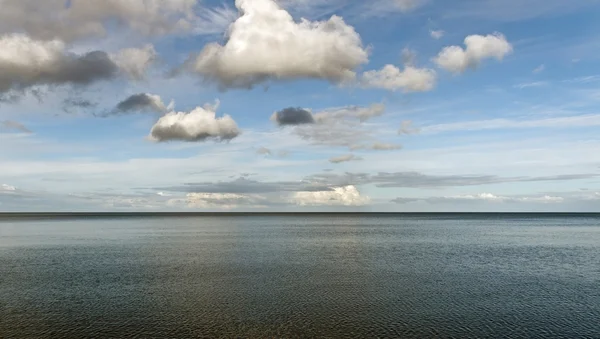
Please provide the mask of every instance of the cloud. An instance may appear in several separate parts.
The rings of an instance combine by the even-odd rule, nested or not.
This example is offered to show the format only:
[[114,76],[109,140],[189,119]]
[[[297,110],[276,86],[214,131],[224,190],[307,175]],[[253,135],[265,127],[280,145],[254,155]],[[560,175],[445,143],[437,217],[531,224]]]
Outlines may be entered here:
[[325,79],[333,83],[341,83],[355,78],[355,69],[368,61],[368,51],[363,47],[359,34],[340,17],[334,15],[327,21],[313,22],[303,19],[297,23],[288,12],[283,9],[273,0],[236,0],[236,6],[242,15],[229,27],[227,41],[224,45],[213,43],[206,45],[200,53],[188,61],[186,66],[204,78],[216,82],[222,88],[249,88],[256,84],[270,80],[287,80],[303,78]]
[[110,25],[118,24],[120,31],[125,27],[142,34],[154,36],[188,31],[194,28],[194,23],[197,19],[195,12],[197,5],[197,0],[156,0],[152,1],[142,0],[72,0],[68,1],[62,0],[3,0],[1,5],[0,18],[0,33],[9,33],[17,31],[24,32],[36,39],[45,40],[51,40],[58,39],[69,42],[84,38],[105,36]]
[[402,12],[407,12],[416,8],[423,4],[426,0],[392,0],[395,6],[399,8]]
[[387,143],[386,143],[377,142],[369,145],[354,145],[349,148],[352,150],[369,150],[382,151],[395,150],[402,149],[402,145]]
[[407,135],[416,134],[420,133],[420,129],[418,128],[413,127],[413,122],[410,120],[406,120],[401,122],[401,126],[398,132],[398,134],[403,135]]
[[372,118],[382,116],[386,108],[384,104],[376,103],[366,107],[356,106],[349,106],[341,108],[326,110],[315,114],[314,117],[317,123],[324,124],[342,120],[345,119],[357,119],[361,122],[364,122]]
[[541,65],[535,68],[532,72],[532,73],[537,74],[543,72],[545,69],[546,68],[544,64],[541,64]]
[[545,182],[579,180],[597,178],[599,174],[579,174],[532,177],[502,177],[494,175],[429,175],[417,172],[400,172],[390,173],[382,172],[374,175],[363,173],[346,173],[342,175],[331,173],[320,174],[311,176],[307,179],[316,184],[328,184],[334,186],[357,185],[362,185],[371,184],[381,188],[432,188],[455,187],[486,185],[508,183]]
[[256,152],[256,154],[263,155],[267,155],[271,156],[272,155],[272,151],[269,149],[264,147],[260,147]]
[[426,4],[430,0],[373,0],[364,3],[358,8],[360,11],[360,15],[367,18],[374,17],[381,17],[386,16],[391,14],[406,13],[410,12]]
[[455,73],[462,73],[469,69],[476,68],[484,59],[495,58],[500,61],[507,55],[513,51],[512,45],[506,40],[505,36],[500,33],[493,34],[484,36],[480,35],[471,35],[466,37],[464,42],[466,50],[459,46],[453,46],[445,47],[433,60],[438,66],[448,71]]
[[165,113],[174,109],[174,102],[172,101],[168,106],[164,104],[160,96],[147,93],[138,93],[130,96],[119,103],[112,112],[114,114],[120,114],[132,112],[137,112],[150,111],[158,113]]
[[538,81],[536,82],[522,83],[515,85],[514,84],[514,88],[520,89],[533,88],[537,87],[541,87],[549,85],[549,83],[545,81]]
[[220,209],[227,210],[236,209],[241,207],[250,208],[266,208],[268,203],[266,198],[256,195],[236,194],[230,193],[189,193],[184,200],[177,199],[173,199],[168,202],[168,204],[173,205],[185,204],[188,208],[201,209]]
[[329,161],[330,162],[336,164],[342,163],[344,162],[357,161],[364,160],[360,157],[358,157],[352,154],[348,154],[350,155],[344,155],[330,158]]
[[483,130],[506,129],[533,128],[564,128],[583,127],[600,126],[600,114],[585,115],[561,117],[532,120],[520,120],[496,119],[459,122],[426,126],[421,129],[422,133],[431,134],[460,131],[478,131]]
[[394,91],[400,90],[404,92],[423,92],[432,90],[435,86],[437,76],[435,71],[430,69],[413,67],[408,65],[402,70],[396,66],[387,63],[381,70],[374,70],[363,73],[360,82],[363,87],[368,88],[376,88]]
[[442,30],[430,30],[430,36],[434,39],[438,40],[442,38],[445,34],[446,33]]
[[563,0],[505,0],[501,1],[493,0],[466,0],[456,3],[460,6],[452,6],[446,13],[447,18],[463,20],[474,20],[472,19],[496,22],[500,21],[509,22],[532,19],[542,17],[550,17],[574,12],[589,7],[594,6],[595,2],[587,0],[574,0],[566,2]]
[[524,203],[547,204],[563,203],[566,198],[555,196],[546,195],[540,196],[500,196],[490,193],[482,193],[478,194],[471,194],[450,196],[419,198],[398,198],[391,201],[398,204],[404,204],[416,202],[425,202],[433,204],[454,203],[493,203],[497,204],[512,203]]
[[80,55],[67,52],[64,43],[58,40],[46,41],[39,41],[33,40],[27,36],[18,34],[14,34],[0,37],[0,93],[12,91],[21,91],[36,85],[62,85],[66,84],[79,85],[87,85],[96,81],[110,79],[116,77],[119,72],[119,68],[113,61],[107,53],[100,51],[95,51]]
[[311,192],[298,192],[294,194],[291,199],[292,203],[302,206],[361,206],[369,204],[370,200],[368,197],[362,196],[355,186],[349,185],[351,186],[337,187],[331,191]]
[[564,198],[545,195],[546,196],[541,196],[525,197],[521,196],[519,197],[499,196],[489,193],[480,193],[482,194],[468,195],[462,195],[442,197],[434,197],[426,199],[427,202],[432,203],[464,202],[476,202],[499,203],[541,203],[545,204],[552,203],[560,203],[564,202]]
[[85,99],[77,98],[68,98],[63,100],[63,111],[67,112],[68,113],[72,113],[74,108],[75,109],[88,109],[95,108],[98,104],[89,100]]
[[264,147],[260,147],[256,152],[256,154],[269,156],[273,156],[274,155],[281,158],[285,157],[289,155],[289,152],[284,150],[280,150],[276,152],[268,148]]
[[221,141],[232,140],[241,133],[237,126],[236,122],[228,115],[218,118],[216,116],[216,110],[219,105],[218,101],[214,106],[208,105],[196,108],[190,112],[171,112],[160,118],[156,124],[152,127],[150,134],[150,138],[155,141],[162,142],[180,140],[178,141],[201,142],[210,139]]
[[16,191],[17,190],[16,187],[7,184],[4,184],[0,185],[0,193],[12,193]]
[[393,148],[397,150],[398,146],[391,147],[390,145],[379,143],[376,139],[374,135],[376,131],[366,125],[365,122],[375,117],[381,116],[385,110],[385,105],[376,103],[367,107],[351,106],[329,109],[313,114],[315,124],[296,126],[292,131],[293,134],[316,145],[339,147],[346,147],[352,150],[361,149],[382,150],[385,148],[389,149]]
[[156,52],[153,45],[149,44],[141,48],[128,48],[120,51],[111,57],[115,63],[130,79],[137,80],[144,80],[146,72],[150,66],[156,59]]
[[18,122],[10,120],[6,120],[4,121],[0,121],[0,132],[2,129],[13,130],[14,130],[25,133],[32,133],[32,131],[22,124]]
[[315,120],[311,112],[307,110],[297,107],[299,108],[290,107],[274,113],[271,118],[278,126],[292,126],[306,124],[314,124]]
[[266,182],[249,179],[245,177],[241,177],[231,181],[206,182],[194,183],[188,183],[182,186],[165,187],[155,188],[160,191],[173,192],[200,193],[223,193],[246,194],[264,194],[273,193],[306,191],[313,192],[327,191],[332,189],[329,184],[315,183],[310,180],[292,181]]

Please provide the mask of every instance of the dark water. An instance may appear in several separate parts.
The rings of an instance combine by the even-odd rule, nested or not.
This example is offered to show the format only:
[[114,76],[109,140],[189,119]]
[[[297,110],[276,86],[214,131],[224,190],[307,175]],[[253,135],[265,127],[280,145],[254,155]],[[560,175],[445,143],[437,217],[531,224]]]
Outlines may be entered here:
[[511,338],[600,338],[600,217],[588,216],[421,216],[285,216],[110,219],[76,220],[0,221],[0,338],[118,337],[163,338],[230,337],[261,338],[339,337],[462,338],[502,337]]

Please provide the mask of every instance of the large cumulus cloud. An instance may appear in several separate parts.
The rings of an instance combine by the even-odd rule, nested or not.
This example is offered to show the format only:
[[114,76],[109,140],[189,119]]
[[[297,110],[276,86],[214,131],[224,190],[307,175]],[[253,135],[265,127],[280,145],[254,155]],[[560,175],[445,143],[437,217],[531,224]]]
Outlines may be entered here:
[[255,84],[272,79],[289,79],[308,78],[325,79],[337,83],[355,79],[355,69],[368,61],[368,51],[363,46],[359,34],[340,17],[334,15],[327,21],[312,22],[305,19],[298,22],[274,0],[236,0],[235,4],[242,15],[230,26],[227,42],[223,45],[216,43],[209,44],[196,56],[189,61],[188,65],[194,72],[207,79],[217,82],[222,88],[237,87],[250,87]]

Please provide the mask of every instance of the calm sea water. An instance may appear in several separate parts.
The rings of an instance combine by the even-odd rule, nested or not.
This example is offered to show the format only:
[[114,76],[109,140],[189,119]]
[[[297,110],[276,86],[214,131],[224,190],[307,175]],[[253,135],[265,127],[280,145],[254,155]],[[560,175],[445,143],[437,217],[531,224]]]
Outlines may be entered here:
[[0,338],[118,337],[167,338],[227,337],[260,338],[340,337],[463,338],[501,337],[518,338],[600,338],[600,216],[449,215],[367,216],[283,216],[101,219],[79,220],[0,221]]

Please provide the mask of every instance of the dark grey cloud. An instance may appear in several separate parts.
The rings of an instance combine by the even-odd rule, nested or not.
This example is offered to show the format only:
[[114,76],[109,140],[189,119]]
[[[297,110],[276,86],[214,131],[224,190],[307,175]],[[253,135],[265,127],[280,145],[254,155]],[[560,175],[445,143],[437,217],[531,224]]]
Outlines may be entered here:
[[134,112],[147,112],[149,111],[159,113],[166,113],[170,109],[172,109],[172,104],[168,106],[165,105],[160,97],[161,96],[144,93],[140,93],[138,94],[134,94],[125,99],[117,104],[115,108],[112,112],[112,114],[122,114]]
[[18,93],[23,93],[28,89],[34,86],[43,85],[55,86],[56,85],[74,85],[85,86],[97,81],[106,80],[114,78],[119,74],[119,68],[111,59],[108,54],[102,51],[94,51],[81,55],[56,53],[52,62],[22,64],[17,67],[15,65],[14,60],[8,60],[0,61],[0,93],[5,93],[9,92]]
[[156,190],[170,192],[201,193],[220,193],[243,194],[263,194],[268,193],[291,192],[306,191],[310,192],[327,191],[332,190],[331,186],[325,183],[315,183],[305,180],[301,181],[263,182],[242,177],[232,181],[189,183],[179,186],[155,188]]
[[306,124],[314,124],[315,120],[312,113],[310,111],[300,108],[289,107],[275,113],[273,115],[271,119],[279,126],[294,126]]
[[32,133],[32,131],[22,124],[18,122],[10,120],[0,121],[0,132],[4,129],[17,131],[25,133]]

